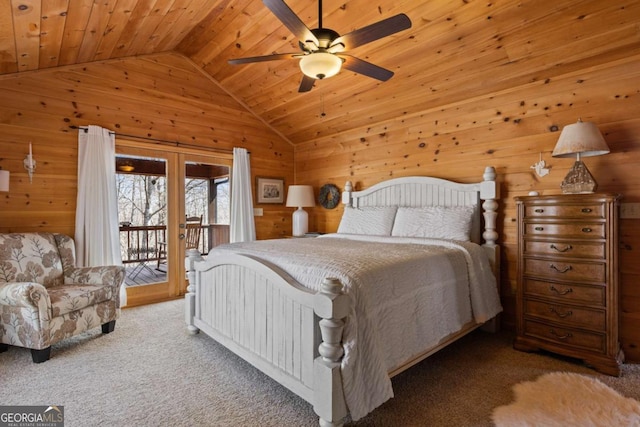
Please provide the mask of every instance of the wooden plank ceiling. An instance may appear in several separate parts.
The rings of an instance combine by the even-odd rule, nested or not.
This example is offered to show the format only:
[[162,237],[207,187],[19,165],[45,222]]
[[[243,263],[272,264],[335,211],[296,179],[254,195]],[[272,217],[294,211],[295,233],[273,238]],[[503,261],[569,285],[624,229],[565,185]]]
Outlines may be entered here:
[[[413,24],[410,29],[354,49],[350,54],[396,72],[395,76],[385,83],[344,70],[337,76],[321,81],[309,93],[297,93],[301,75],[296,59],[229,66],[227,59],[298,51],[298,39],[258,0],[8,0],[0,2],[0,74],[10,74],[123,57],[171,51],[183,54],[208,73],[226,90],[294,144],[329,136],[339,137],[342,133],[465,100],[619,59],[640,52],[640,3],[636,0],[392,0],[324,0],[323,25],[344,34],[399,13],[407,13]],[[317,1],[287,0],[289,6],[310,29],[319,23]]]

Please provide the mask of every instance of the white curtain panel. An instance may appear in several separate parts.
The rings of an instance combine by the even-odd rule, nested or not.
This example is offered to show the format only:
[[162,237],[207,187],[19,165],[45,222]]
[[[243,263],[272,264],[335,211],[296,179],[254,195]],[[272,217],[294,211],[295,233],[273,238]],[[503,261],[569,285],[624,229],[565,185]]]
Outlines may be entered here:
[[253,209],[253,204],[251,174],[249,154],[245,148],[234,148],[233,153],[233,159],[231,183],[231,207],[230,230],[230,242],[243,242],[256,240],[256,236]]
[[[78,187],[75,232],[76,256],[78,266],[122,265],[119,238],[118,213],[118,205],[116,189],[115,164],[115,134],[106,129],[92,125],[86,130],[80,128],[78,138]],[[121,307],[126,305],[126,287],[121,286]]]

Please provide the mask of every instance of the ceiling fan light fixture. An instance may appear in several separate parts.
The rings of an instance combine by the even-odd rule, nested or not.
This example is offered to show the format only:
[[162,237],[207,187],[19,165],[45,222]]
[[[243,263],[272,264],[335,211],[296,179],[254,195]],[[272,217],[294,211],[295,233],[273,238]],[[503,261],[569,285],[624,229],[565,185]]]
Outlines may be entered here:
[[299,64],[303,73],[309,77],[316,79],[322,79],[334,76],[339,73],[342,65],[342,59],[335,55],[327,52],[315,52],[302,57]]

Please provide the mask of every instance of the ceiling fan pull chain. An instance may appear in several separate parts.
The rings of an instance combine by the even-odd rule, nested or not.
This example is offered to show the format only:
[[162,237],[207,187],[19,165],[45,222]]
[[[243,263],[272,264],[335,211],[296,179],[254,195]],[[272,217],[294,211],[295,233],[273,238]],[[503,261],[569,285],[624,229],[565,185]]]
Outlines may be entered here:
[[321,118],[324,118],[326,116],[324,102],[324,94],[322,91],[321,96],[321,115],[320,113]]

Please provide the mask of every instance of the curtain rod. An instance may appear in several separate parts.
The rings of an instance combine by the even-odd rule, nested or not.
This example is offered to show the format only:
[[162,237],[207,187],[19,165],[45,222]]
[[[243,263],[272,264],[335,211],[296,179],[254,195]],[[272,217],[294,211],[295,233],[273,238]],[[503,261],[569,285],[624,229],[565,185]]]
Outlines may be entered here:
[[[172,145],[176,147],[182,147],[202,149],[209,151],[219,152],[221,153],[230,154],[234,153],[232,149],[215,148],[200,146],[200,145],[184,143],[177,141],[173,141],[149,137],[133,135],[129,134],[117,133],[114,131],[109,131],[109,134],[124,137],[144,140],[156,142],[167,145]],[[77,128],[84,131],[86,134],[88,131],[88,126],[78,126]],[[249,150],[247,154],[251,154]]]

